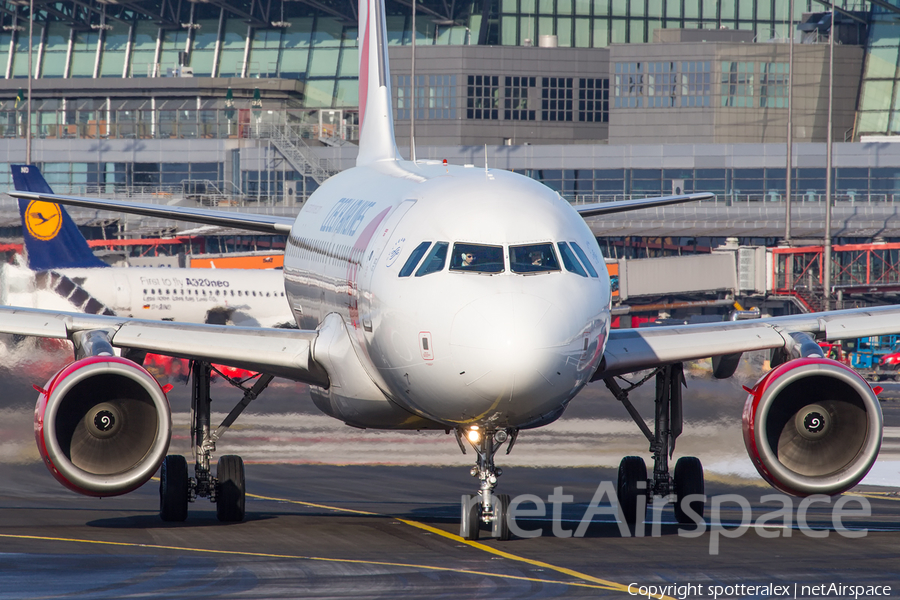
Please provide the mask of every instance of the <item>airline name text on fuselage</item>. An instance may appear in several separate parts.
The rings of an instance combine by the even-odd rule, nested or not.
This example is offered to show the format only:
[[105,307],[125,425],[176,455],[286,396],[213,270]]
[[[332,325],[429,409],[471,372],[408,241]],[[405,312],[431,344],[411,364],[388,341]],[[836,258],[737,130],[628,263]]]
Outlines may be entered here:
[[227,288],[232,284],[229,281],[204,278],[191,278],[163,277],[159,278],[149,277],[141,277],[141,284],[146,286],[151,285],[159,286],[194,287]]
[[326,233],[333,233],[351,236],[355,234],[358,228],[364,219],[366,213],[376,202],[347,198],[341,198],[329,212],[325,218],[319,230]]

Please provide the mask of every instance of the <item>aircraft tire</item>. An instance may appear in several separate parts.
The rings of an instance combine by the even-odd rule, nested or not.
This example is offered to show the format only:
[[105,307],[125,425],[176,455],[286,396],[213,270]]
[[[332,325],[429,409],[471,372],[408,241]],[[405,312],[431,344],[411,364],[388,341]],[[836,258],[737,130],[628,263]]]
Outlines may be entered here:
[[461,513],[460,536],[466,540],[479,540],[481,518],[480,520],[481,503],[475,500],[479,497],[475,495],[468,494],[462,496],[461,503]]
[[[674,510],[677,521],[681,524],[690,524],[695,522],[682,508],[682,500],[689,495],[698,494],[704,494],[705,487],[703,469],[700,460],[695,457],[682,457],[676,463],[674,471],[674,490],[677,498]],[[702,518],[704,513],[705,501],[695,500],[689,503],[691,509]]]
[[[638,489],[638,482],[647,482],[647,469],[643,458],[635,456],[625,456],[619,464],[617,492],[619,503],[625,522],[630,532],[634,535],[638,517],[642,522],[645,515],[638,515],[638,500],[642,497],[646,498],[646,488]],[[646,501],[640,504],[646,508]]]
[[217,469],[218,488],[216,502],[217,519],[222,522],[239,522],[243,520],[245,515],[245,481],[243,461],[238,455],[225,455],[219,458]]
[[180,455],[167,455],[160,468],[160,518],[166,522],[183,522],[187,519],[189,498],[188,490],[189,480],[186,459]]
[[510,496],[507,494],[501,494],[496,497],[496,501],[494,508],[493,537],[500,541],[508,541],[511,537],[509,525],[509,518]]

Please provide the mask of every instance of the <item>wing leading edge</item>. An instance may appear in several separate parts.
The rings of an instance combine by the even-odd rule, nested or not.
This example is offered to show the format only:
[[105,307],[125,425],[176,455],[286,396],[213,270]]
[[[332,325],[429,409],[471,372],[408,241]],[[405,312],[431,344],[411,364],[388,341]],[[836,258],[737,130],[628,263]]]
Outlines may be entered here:
[[648,198],[579,205],[573,206],[582,217],[591,217],[672,205],[714,199],[715,195],[711,193],[696,193],[692,194]]
[[594,380],[674,363],[759,350],[790,347],[795,343],[789,334],[802,332],[827,341],[900,333],[900,306],[886,306],[741,321],[706,324],[611,330],[601,366],[594,376]]
[[260,328],[149,321],[78,313],[63,313],[43,310],[0,307],[0,331],[12,334],[74,340],[76,334],[87,331],[100,330],[106,331],[114,347],[139,350],[183,358],[200,360],[252,370],[324,387],[329,387],[328,375],[312,357],[312,346],[319,332],[307,330]]
[[7,191],[10,196],[25,200],[36,200],[67,205],[169,219],[186,221],[273,234],[289,234],[295,218],[243,213],[227,213],[223,211],[199,208],[148,204],[108,199],[86,198],[34,192],[14,191]]

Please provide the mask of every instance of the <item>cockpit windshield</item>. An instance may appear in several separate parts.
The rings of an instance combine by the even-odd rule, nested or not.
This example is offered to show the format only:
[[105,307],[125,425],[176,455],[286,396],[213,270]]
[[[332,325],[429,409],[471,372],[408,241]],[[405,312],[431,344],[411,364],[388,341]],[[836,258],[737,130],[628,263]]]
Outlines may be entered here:
[[502,246],[491,246],[461,243],[455,243],[451,257],[450,266],[450,271],[465,271],[486,274],[502,273],[505,269]]
[[552,244],[548,243],[537,244],[518,246],[511,246],[509,250],[511,270],[516,273],[527,274],[555,271],[560,271],[559,263],[553,250]]
[[420,277],[432,273],[441,271],[444,267],[446,258],[447,251],[449,244],[446,242],[437,242],[416,272],[414,277]]

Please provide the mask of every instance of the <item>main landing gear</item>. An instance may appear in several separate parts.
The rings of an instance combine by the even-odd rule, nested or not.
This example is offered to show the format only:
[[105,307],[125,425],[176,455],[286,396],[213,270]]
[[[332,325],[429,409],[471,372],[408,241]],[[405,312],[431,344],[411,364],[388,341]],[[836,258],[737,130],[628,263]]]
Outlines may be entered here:
[[195,361],[191,363],[192,393],[192,453],[195,459],[194,477],[189,479],[187,462],[182,455],[170,455],[165,458],[160,470],[160,517],[167,522],[186,521],[189,503],[204,496],[216,504],[217,520],[225,522],[241,522],[245,515],[245,485],[243,461],[239,456],[227,455],[219,457],[215,478],[210,473],[210,457],[216,449],[216,442],[247,406],[254,399],[268,386],[274,376],[261,374],[251,388],[246,388],[242,383],[226,377],[232,385],[244,390],[244,396],[215,431],[211,431],[210,420],[211,405],[210,384],[212,368],[209,363]]
[[[673,478],[669,471],[669,460],[672,456],[676,439],[682,432],[683,421],[681,388],[685,383],[682,363],[677,363],[658,369],[640,381],[623,390],[615,379],[609,378],[603,381],[616,398],[621,401],[635,422],[649,441],[654,463],[652,478],[648,478],[646,465],[643,458],[636,456],[627,456],[621,461],[618,472],[617,494],[623,517],[631,532],[635,534],[637,523],[643,523],[646,507],[654,497],[670,498],[675,495],[675,515],[678,522],[684,524],[694,523],[694,519],[703,517],[704,502],[700,500],[683,501],[687,496],[704,494],[704,479],[702,465],[696,457],[682,457],[676,463]],[[655,376],[656,380],[655,414],[654,431],[650,430],[628,398],[628,393]]]
[[472,468],[471,475],[479,479],[480,487],[478,493],[463,496],[461,502],[461,515],[460,536],[467,540],[478,540],[482,524],[490,526],[492,537],[503,541],[511,539],[508,518],[510,498],[507,494],[496,495],[493,493],[502,470],[494,465],[494,455],[504,443],[508,443],[506,454],[511,451],[518,434],[517,429],[494,429],[482,430],[477,426],[473,426],[468,429],[457,429],[456,434],[460,448],[465,455],[466,451],[463,439],[470,444],[477,454],[476,466]]

